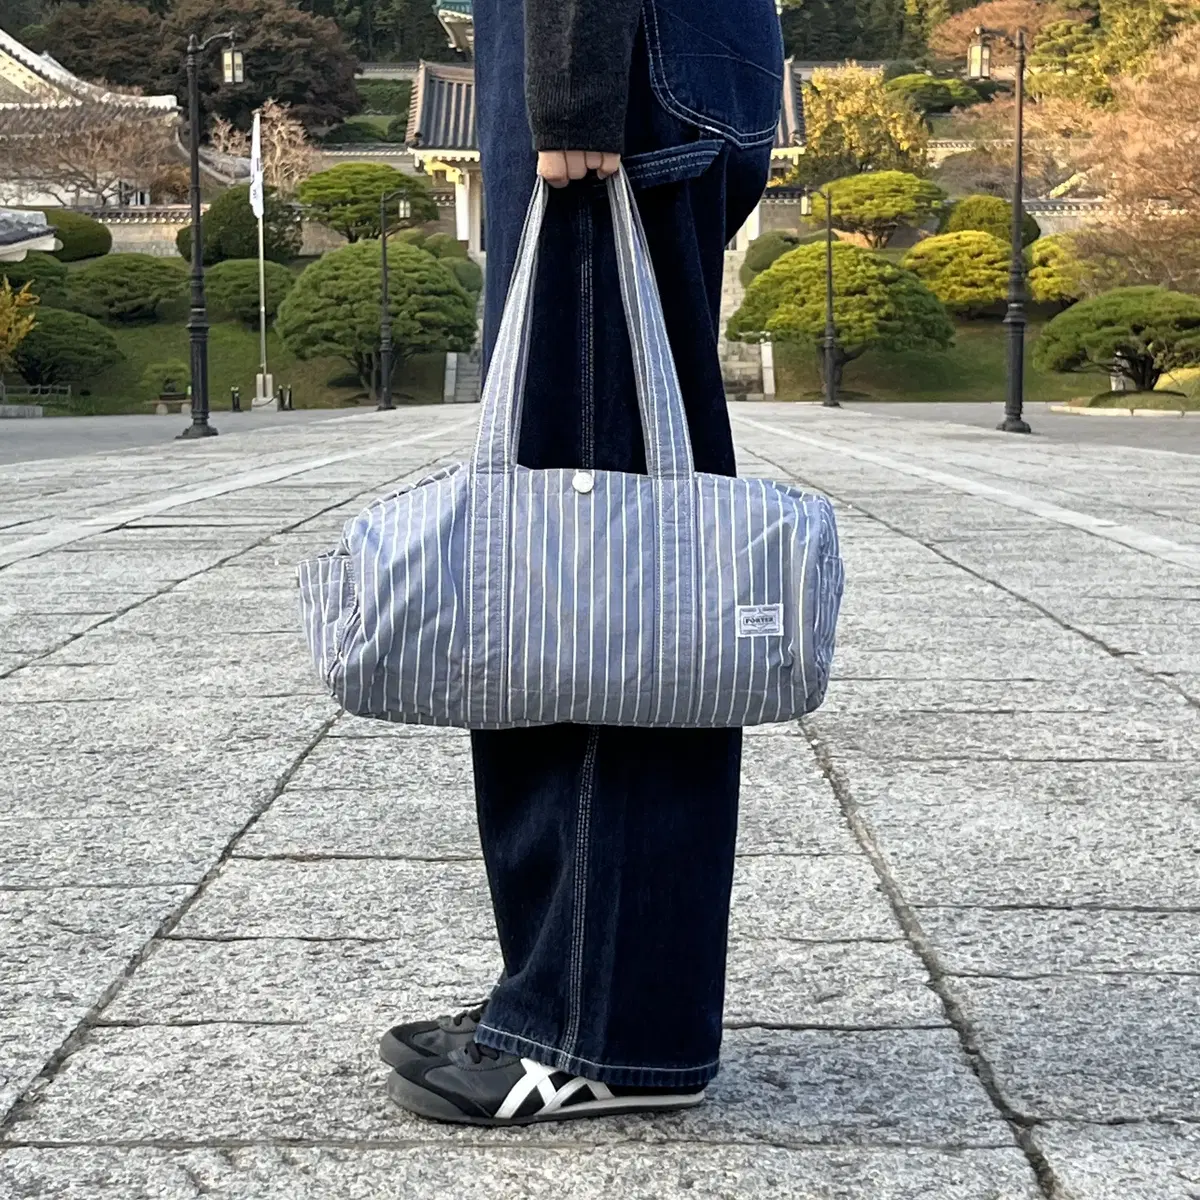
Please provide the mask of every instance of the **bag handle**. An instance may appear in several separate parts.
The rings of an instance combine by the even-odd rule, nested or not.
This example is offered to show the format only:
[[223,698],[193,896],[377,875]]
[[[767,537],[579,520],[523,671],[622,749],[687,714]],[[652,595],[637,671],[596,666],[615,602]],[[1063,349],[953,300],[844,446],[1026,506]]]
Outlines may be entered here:
[[[666,478],[691,477],[694,467],[685,411],[646,238],[625,170],[621,169],[606,182],[615,234],[621,293],[629,338],[649,475]],[[531,197],[495,349],[482,390],[482,411],[474,458],[474,470],[489,473],[510,473],[516,465],[530,344],[533,295],[541,233],[547,205],[548,185],[539,177]]]

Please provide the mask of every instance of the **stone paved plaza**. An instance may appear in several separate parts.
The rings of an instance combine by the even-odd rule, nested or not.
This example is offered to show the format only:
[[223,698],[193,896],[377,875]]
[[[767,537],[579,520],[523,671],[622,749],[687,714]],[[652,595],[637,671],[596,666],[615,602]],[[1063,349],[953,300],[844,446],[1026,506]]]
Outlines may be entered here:
[[703,1109],[659,1119],[613,1119],[511,1131],[455,1130],[410,1119],[388,1103],[373,1043],[385,1024],[476,1000],[499,968],[475,831],[465,735],[378,726],[339,716],[312,675],[296,622],[293,568],[298,558],[333,545],[342,522],[384,488],[466,454],[476,411],[427,407],[149,449],[0,467],[0,1198],[140,1200],[447,1200],[757,1198],[852,1200],[1197,1200],[1200,1190],[1200,457],[1158,450],[1008,437],[979,429],[800,406],[735,406],[743,469],[824,488],[839,505],[848,585],[830,701],[811,721],[748,735],[726,1017],[725,1065]]

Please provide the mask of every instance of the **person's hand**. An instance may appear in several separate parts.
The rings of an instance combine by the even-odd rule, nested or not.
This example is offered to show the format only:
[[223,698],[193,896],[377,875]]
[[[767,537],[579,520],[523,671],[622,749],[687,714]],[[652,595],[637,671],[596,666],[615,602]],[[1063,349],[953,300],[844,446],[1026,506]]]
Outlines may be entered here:
[[542,151],[538,153],[538,174],[552,186],[558,188],[565,187],[570,181],[582,179],[589,170],[595,170],[599,179],[605,179],[616,173],[620,165],[620,155],[610,152],[568,150],[564,151]]

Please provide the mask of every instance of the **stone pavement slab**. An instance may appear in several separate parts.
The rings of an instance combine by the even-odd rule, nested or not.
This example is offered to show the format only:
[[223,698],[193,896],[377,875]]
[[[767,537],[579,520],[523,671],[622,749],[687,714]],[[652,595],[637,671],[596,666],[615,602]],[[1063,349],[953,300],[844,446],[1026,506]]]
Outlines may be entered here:
[[464,734],[340,718],[313,678],[295,622],[294,562],[335,543],[342,523],[371,498],[468,451],[475,412],[430,407],[0,470],[0,1073],[0,1195],[75,1200],[159,1198],[509,1200],[514,1196],[743,1197],[869,1200],[1198,1200],[1196,1048],[1200,865],[1200,632],[1200,477],[1193,457],[1106,443],[1074,444],[797,406],[737,405],[731,414],[748,469],[825,488],[837,503],[849,581],[828,705],[801,725],[747,731],[730,945],[724,1065],[705,1108],[657,1120],[627,1118],[506,1132],[455,1130],[409,1119],[387,1102],[373,1043],[387,1023],[476,1001],[500,968],[472,809],[469,751]]

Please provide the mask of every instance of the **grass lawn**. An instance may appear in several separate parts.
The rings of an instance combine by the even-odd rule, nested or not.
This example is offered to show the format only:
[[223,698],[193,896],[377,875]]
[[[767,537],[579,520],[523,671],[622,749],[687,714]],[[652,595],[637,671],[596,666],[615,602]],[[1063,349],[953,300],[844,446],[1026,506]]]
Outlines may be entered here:
[[[1004,401],[1006,385],[1005,328],[997,321],[959,321],[954,347],[942,353],[916,352],[893,354],[872,350],[845,367],[844,388],[881,401]],[[806,399],[821,388],[816,352],[806,344],[782,343],[775,346],[777,393],[780,400]],[[1030,351],[1040,326],[1032,322],[1026,332],[1026,399],[1062,404],[1074,397],[1094,392],[1101,377],[1047,374],[1035,370],[1030,360]]]
[[[150,363],[189,360],[188,332],[184,323],[186,308],[172,307],[170,318],[151,323],[110,327],[125,358],[96,377],[74,383],[68,411],[75,413],[153,412],[149,396],[141,386],[141,377]],[[248,407],[253,397],[259,358],[258,331],[236,322],[214,320],[209,332],[209,381],[210,405],[213,410],[230,409],[230,387],[240,386],[243,406]],[[277,384],[291,385],[296,408],[329,407],[355,404],[363,391],[356,383],[351,386],[330,386],[329,380],[346,376],[350,369],[342,359],[328,358],[300,361],[283,347],[273,330],[268,330],[267,344],[268,364]],[[393,391],[397,402],[433,403],[442,401],[444,355],[418,355],[398,369]]]

